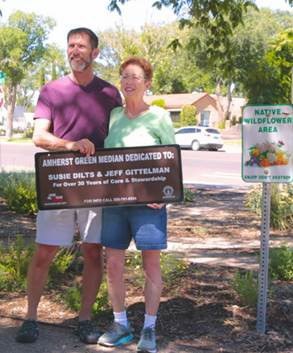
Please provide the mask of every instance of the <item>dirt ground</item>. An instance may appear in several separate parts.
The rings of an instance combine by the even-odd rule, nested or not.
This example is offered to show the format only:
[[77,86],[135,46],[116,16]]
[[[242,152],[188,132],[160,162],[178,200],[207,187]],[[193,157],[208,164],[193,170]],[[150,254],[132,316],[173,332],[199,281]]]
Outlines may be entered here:
[[[183,275],[163,291],[157,326],[158,345],[160,353],[262,353],[293,353],[293,282],[272,282],[267,309],[267,333],[263,335],[256,333],[256,309],[242,306],[231,285],[231,280],[238,269],[234,267],[190,263]],[[245,194],[244,190],[197,189],[193,201],[170,208],[169,240],[188,239],[201,240],[221,235],[227,238],[250,239],[257,237],[259,233],[259,219],[243,207],[243,199]],[[109,349],[81,344],[71,332],[76,324],[76,314],[66,308],[58,301],[54,292],[46,292],[40,305],[39,318],[41,325],[41,336],[34,345],[22,345],[14,342],[15,332],[24,315],[26,303],[24,293],[0,293],[0,352],[16,353],[20,352],[47,353],[64,352],[69,353],[88,352],[135,352],[135,343],[123,348]],[[34,217],[20,216],[8,211],[3,202],[0,206],[0,238],[8,238],[22,233],[28,240],[33,236],[35,228]],[[128,316],[135,330],[135,335],[137,339],[142,324],[144,308],[141,288],[134,287],[129,276],[127,287]],[[103,332],[111,320],[111,312],[105,312],[96,318],[97,324]],[[290,233],[273,231],[270,237],[287,237]],[[239,252],[255,252],[255,249],[241,248]],[[223,249],[228,253],[231,249]]]

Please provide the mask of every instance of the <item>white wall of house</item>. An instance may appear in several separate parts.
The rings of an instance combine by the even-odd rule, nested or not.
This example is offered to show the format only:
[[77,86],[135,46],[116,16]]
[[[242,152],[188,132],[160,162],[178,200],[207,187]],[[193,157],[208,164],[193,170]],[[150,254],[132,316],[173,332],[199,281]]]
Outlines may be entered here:
[[200,110],[197,115],[198,124],[201,125],[213,127],[215,127],[217,126],[218,118],[218,113],[216,109],[211,105],[207,105],[209,106],[204,107],[204,109]]
[[[14,111],[13,124],[13,130],[20,131],[24,131],[28,128],[32,127],[33,125],[33,121],[34,113],[29,113],[25,112],[25,110],[23,106],[16,106]],[[0,125],[2,129],[6,130],[7,116],[7,111],[5,107],[3,106],[0,110]]]

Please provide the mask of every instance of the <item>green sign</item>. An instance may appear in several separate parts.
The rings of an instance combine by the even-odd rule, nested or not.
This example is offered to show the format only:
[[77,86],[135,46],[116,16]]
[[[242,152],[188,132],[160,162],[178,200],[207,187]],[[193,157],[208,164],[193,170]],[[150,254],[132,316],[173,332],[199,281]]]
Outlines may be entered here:
[[293,181],[293,105],[260,105],[258,106],[245,106],[243,112],[242,135],[242,177],[245,182],[266,182],[285,183]]
[[2,71],[0,71],[0,84],[4,84],[5,82],[6,74]]

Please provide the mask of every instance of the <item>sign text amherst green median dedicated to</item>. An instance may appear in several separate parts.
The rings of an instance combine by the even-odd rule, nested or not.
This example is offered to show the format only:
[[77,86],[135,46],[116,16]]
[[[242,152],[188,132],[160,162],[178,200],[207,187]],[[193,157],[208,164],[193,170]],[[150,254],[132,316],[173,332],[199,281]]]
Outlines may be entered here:
[[37,196],[39,209],[53,209],[121,205],[127,204],[166,203],[182,201],[183,197],[183,190],[180,149],[178,145],[161,145],[157,146],[107,149],[98,150],[95,155],[85,156],[75,152],[49,152],[37,153],[35,157]]
[[245,182],[270,182],[287,183],[293,181],[293,112],[292,105],[262,105],[258,106],[246,106],[243,111],[242,138],[242,177]]

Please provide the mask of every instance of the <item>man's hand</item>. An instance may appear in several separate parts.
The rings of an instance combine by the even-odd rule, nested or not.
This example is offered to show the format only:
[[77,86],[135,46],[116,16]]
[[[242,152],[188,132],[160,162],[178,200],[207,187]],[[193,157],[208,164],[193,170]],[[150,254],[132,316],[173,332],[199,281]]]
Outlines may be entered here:
[[40,119],[36,119],[35,124],[33,137],[33,141],[37,147],[40,147],[49,151],[65,151],[63,150],[72,151],[77,151],[88,156],[95,154],[95,146],[90,140],[85,138],[77,141],[71,141],[60,138],[53,135],[50,131],[51,125],[51,121],[46,119],[38,118]]
[[70,142],[72,141],[66,143],[66,149],[72,151],[79,151],[79,152],[88,156],[93,155],[95,152],[95,146],[90,140],[86,139],[82,139],[74,142]]

